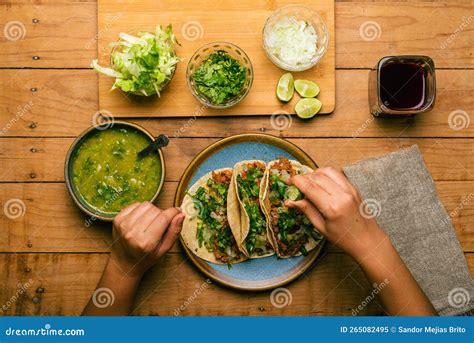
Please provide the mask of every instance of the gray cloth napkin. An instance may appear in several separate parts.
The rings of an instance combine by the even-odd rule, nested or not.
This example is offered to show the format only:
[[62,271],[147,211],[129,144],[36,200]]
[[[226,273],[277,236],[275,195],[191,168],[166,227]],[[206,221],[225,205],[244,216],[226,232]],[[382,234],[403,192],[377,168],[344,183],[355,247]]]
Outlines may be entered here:
[[371,208],[379,225],[388,235],[405,263],[440,315],[456,315],[465,313],[474,309],[474,299],[473,284],[462,249],[455,233],[448,214],[438,198],[434,183],[423,161],[417,145],[384,156],[364,160],[343,168],[344,172],[351,182],[359,191],[367,207]]

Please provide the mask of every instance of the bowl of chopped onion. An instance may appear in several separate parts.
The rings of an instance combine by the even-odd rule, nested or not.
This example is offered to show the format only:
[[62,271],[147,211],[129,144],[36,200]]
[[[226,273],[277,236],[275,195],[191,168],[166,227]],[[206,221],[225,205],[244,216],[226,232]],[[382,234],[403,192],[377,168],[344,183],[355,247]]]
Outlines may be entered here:
[[301,71],[309,69],[316,65],[322,58],[327,51],[329,40],[329,33],[326,25],[322,17],[315,11],[308,7],[301,5],[290,5],[281,8],[273,13],[267,20],[263,30],[263,47],[268,57],[274,64],[282,69],[289,71]]

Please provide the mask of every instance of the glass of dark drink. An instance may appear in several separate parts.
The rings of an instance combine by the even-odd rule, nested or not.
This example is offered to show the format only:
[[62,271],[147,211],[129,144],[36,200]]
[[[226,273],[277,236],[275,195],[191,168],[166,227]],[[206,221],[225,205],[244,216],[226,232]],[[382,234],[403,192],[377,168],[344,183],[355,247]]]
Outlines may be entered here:
[[369,103],[371,113],[375,116],[409,116],[429,111],[434,107],[436,91],[435,68],[433,60],[427,56],[420,56],[413,55],[409,56],[391,56],[383,57],[377,64],[375,69],[371,70],[369,77]]

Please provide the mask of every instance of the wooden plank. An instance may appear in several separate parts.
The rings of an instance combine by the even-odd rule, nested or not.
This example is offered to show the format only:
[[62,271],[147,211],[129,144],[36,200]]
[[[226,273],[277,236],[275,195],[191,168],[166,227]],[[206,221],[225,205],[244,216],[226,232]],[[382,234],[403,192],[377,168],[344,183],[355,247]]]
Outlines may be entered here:
[[[16,219],[11,219],[3,215],[0,218],[0,252],[108,252],[111,241],[111,224],[95,221],[79,211],[71,199],[64,184],[25,183],[21,184],[0,184],[0,205],[4,206],[10,199],[18,199],[22,201],[25,207],[24,215]],[[465,252],[474,252],[474,181],[438,181],[436,185],[441,201],[450,215],[458,238]],[[178,182],[166,182],[162,193],[157,202],[158,207],[167,208],[173,206],[174,195]],[[173,249],[176,253],[182,250],[178,243]]]
[[[470,1],[404,2],[389,3],[371,2],[336,2],[336,68],[372,68],[380,57],[390,54],[427,54],[433,57],[439,68],[473,68],[473,62],[470,54],[472,25],[463,25],[472,14]],[[113,21],[106,26],[97,27],[96,1],[89,0],[81,1],[58,0],[53,3],[43,2],[31,5],[30,1],[4,1],[0,7],[0,27],[11,21],[20,21],[25,27],[26,35],[23,40],[16,41],[0,40],[0,67],[52,67],[59,68],[77,67],[88,68],[91,60],[97,56],[96,47],[97,33],[101,34],[115,25]],[[381,33],[378,39],[371,41],[363,41],[359,31],[363,23],[374,21],[380,26]],[[38,23],[32,24],[32,18],[40,19]],[[40,60],[33,60],[31,56],[40,56]],[[442,49],[443,44],[447,43],[447,47]],[[454,34],[453,39],[449,37]]]
[[336,3],[336,32],[337,36],[336,55],[336,68],[372,68],[381,57],[388,55],[427,55],[433,58],[438,68],[473,68],[472,47],[473,18],[472,13],[472,2],[468,1],[422,2],[392,2],[388,1],[381,3],[366,2]]
[[[415,144],[419,145],[428,168],[435,180],[473,180],[474,156],[472,152],[474,148],[474,140],[453,138],[449,139],[375,138],[360,139],[342,138],[317,138],[313,139],[289,139],[295,144],[308,153],[320,167],[327,166],[340,167],[367,158],[382,155]],[[0,164],[9,166],[0,171],[0,181],[4,182],[21,181],[33,182],[44,181],[64,181],[64,160],[68,149],[73,142],[73,138],[1,138],[0,143]],[[170,140],[170,145],[164,151],[167,170],[166,181],[178,181],[186,167],[196,154],[216,140],[209,138],[178,138]]]
[[[461,130],[452,130],[448,119],[451,112],[458,110],[474,113],[474,100],[471,95],[474,91],[474,85],[470,80],[474,79],[474,70],[437,70],[438,91],[435,108],[431,112],[412,118],[375,118],[369,114],[367,95],[367,82],[368,72],[364,70],[340,70],[336,72],[338,105],[333,115],[317,117],[313,120],[305,121],[293,117],[290,124],[285,116],[271,118],[265,117],[251,117],[207,118],[201,117],[191,118],[144,118],[131,120],[157,133],[162,132],[170,136],[189,137],[222,137],[245,132],[262,132],[289,137],[413,137],[474,137],[474,124]],[[0,87],[4,90],[0,96],[0,133],[4,132],[3,136],[75,136],[91,125],[93,116],[99,108],[97,104],[97,77],[93,71],[85,70],[0,70]],[[31,88],[36,88],[36,92],[32,92]]]
[[[177,117],[186,117],[198,112],[200,116],[243,115],[270,114],[279,111],[294,113],[294,107],[298,99],[297,95],[287,105],[280,102],[275,95],[275,88],[282,71],[268,59],[262,47],[262,30],[266,20],[274,10],[284,5],[301,3],[316,8],[326,23],[330,38],[327,52],[315,68],[296,74],[303,79],[317,79],[322,90],[318,98],[324,103],[319,114],[329,114],[335,109],[335,75],[334,0],[294,0],[263,2],[248,0],[220,0],[219,5],[207,0],[179,2],[171,0],[136,0],[131,7],[127,1],[102,0],[98,2],[98,26],[103,27],[120,17],[111,28],[98,37],[99,62],[108,67],[110,60],[110,42],[116,40],[120,32],[135,34],[142,31],[153,31],[158,22],[163,25],[172,24],[177,38],[181,45],[176,47],[176,54],[184,60],[178,64],[176,72],[167,90],[162,93],[160,98],[155,97],[145,101],[140,97],[136,99],[125,96],[122,92],[110,92],[114,79],[100,74],[99,81],[99,104],[101,108],[107,108],[117,116],[126,117],[158,116]],[[223,41],[232,43],[243,49],[251,62],[254,76],[250,92],[239,104],[228,109],[222,110],[211,109],[197,101],[188,89],[186,68],[193,54],[204,44]]]
[[27,136],[76,136],[83,130],[92,124],[94,113],[98,111],[97,98],[97,76],[92,70],[0,70],[0,87],[5,91],[0,94],[0,133],[6,136],[12,135]]
[[6,0],[0,6],[0,26],[4,34],[0,43],[0,67],[69,68],[89,67],[91,60],[97,56],[97,20],[96,16],[97,10],[96,1],[89,0],[79,1],[70,1],[64,0],[54,1],[14,1]]
[[[207,283],[205,277],[179,254],[168,254],[142,281],[134,307],[134,315],[228,315],[351,315],[353,309],[359,305],[372,291],[364,275],[351,258],[341,253],[328,253],[320,259],[312,269],[299,279],[286,286],[290,292],[292,301],[288,306],[278,309],[272,306],[270,298],[271,292],[251,293],[233,291],[213,283]],[[0,274],[3,278],[0,298],[1,304],[8,304],[5,315],[79,315],[94,291],[107,259],[106,254],[0,254]],[[361,311],[358,315],[378,315],[383,312],[375,300]],[[474,254],[466,254],[470,272],[474,276]],[[17,291],[27,284],[25,293]],[[44,293],[36,293],[39,287],[44,289]]]
[[[254,293],[238,292],[227,289],[213,283],[207,285],[198,298],[179,313],[183,315],[311,315],[335,315],[350,314],[351,309],[359,304],[370,292],[370,287],[355,263],[346,254],[332,253],[325,256],[306,275],[287,286],[293,296],[291,305],[282,309],[278,309],[272,306],[270,300],[270,292]],[[3,278],[3,290],[0,294],[2,304],[9,303],[10,298],[17,292],[18,285],[31,284],[17,302],[12,301],[5,314],[10,315],[79,315],[94,290],[108,256],[101,254],[76,255],[72,254],[0,254],[0,274]],[[207,282],[203,275],[179,254],[169,254],[143,279],[135,305],[135,315],[173,315],[202,284]],[[373,302],[362,313],[367,314],[380,314],[380,308]],[[44,288],[44,293],[34,293],[38,287]],[[36,304],[32,301],[35,297],[39,300]],[[30,268],[31,272],[25,272],[25,268]]]
[[[16,219],[10,219],[3,214],[0,218],[0,252],[16,252],[20,251],[27,252],[107,252],[111,243],[111,224],[95,220],[80,211],[71,199],[64,183],[31,183],[29,184],[0,184],[0,204],[4,204],[11,199],[20,199],[25,208],[24,215]],[[158,198],[157,205],[161,207],[172,207],[177,182],[166,182],[163,189],[162,195]],[[177,244],[173,251],[181,251]]]

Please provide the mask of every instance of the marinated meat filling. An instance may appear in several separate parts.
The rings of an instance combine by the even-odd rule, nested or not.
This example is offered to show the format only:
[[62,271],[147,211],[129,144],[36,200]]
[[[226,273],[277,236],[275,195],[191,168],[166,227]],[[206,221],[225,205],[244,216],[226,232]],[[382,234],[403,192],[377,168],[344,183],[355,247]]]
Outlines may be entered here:
[[304,255],[307,254],[305,246],[311,236],[316,239],[320,238],[319,233],[315,230],[310,222],[302,212],[296,209],[285,207],[285,201],[289,199],[294,200],[298,200],[304,197],[296,187],[287,185],[288,178],[298,173],[287,158],[281,158],[271,166],[269,177],[270,222],[276,241],[280,255],[285,256],[292,256],[300,252]]
[[193,198],[194,206],[199,213],[198,215],[199,221],[197,225],[197,237],[199,247],[205,246],[208,251],[213,253],[216,258],[223,263],[230,264],[241,259],[242,255],[238,247],[227,220],[227,196],[232,174],[230,170],[218,172],[213,172],[212,177],[207,180],[206,186],[201,186],[192,197]]
[[249,232],[244,242],[245,247],[250,254],[262,255],[267,253],[273,249],[268,239],[267,232],[267,225],[265,217],[260,207],[259,197],[260,191],[260,187],[266,167],[262,162],[250,162],[245,165],[242,172],[237,177],[238,190],[240,199],[249,218],[250,222]]

